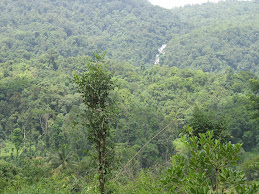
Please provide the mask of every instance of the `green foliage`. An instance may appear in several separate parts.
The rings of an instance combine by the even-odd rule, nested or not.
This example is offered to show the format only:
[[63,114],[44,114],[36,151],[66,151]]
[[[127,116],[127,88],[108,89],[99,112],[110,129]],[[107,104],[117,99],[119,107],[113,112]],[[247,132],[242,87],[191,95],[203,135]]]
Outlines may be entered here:
[[[159,181],[160,177],[157,173],[149,173],[144,170],[157,165],[164,165],[174,152],[181,153],[188,157],[186,146],[177,139],[177,135],[185,126],[190,125],[202,132],[213,129],[215,138],[222,136],[221,130],[231,134],[231,143],[242,143],[245,152],[258,151],[258,76],[258,37],[258,1],[223,1],[217,4],[209,3],[168,10],[153,6],[147,1],[90,0],[86,1],[74,0],[36,1],[22,0],[16,1],[0,0],[0,156],[10,164],[14,162],[20,174],[13,176],[9,181],[4,183],[6,193],[41,193],[98,192],[98,175],[95,168],[100,164],[96,160],[98,155],[92,145],[99,142],[93,135],[102,135],[98,127],[103,118],[108,118],[105,123],[108,146],[113,148],[107,150],[107,166],[113,165],[120,168],[152,137],[162,128],[173,120],[173,124],[149,144],[136,159],[123,176],[127,181],[119,184],[107,181],[107,191],[120,193],[131,190],[137,193],[166,192]],[[73,79],[74,70],[88,82],[88,87],[82,87],[85,96],[79,94]],[[256,158],[245,162],[248,168],[243,168],[249,180],[256,179]],[[85,66],[85,57],[98,50],[108,50],[107,55],[110,59],[102,60],[102,56],[95,55],[97,60],[88,60],[89,64]],[[166,52],[160,59],[161,64],[152,65],[158,48],[167,43]],[[117,123],[112,122],[115,111],[114,100],[121,112],[116,116]],[[116,174],[116,169],[107,169],[108,178]],[[234,171],[225,171],[226,177],[233,177]],[[82,101],[97,109],[93,112]],[[112,109],[99,112],[106,105]],[[92,83],[101,86],[92,90]],[[200,107],[200,112],[193,111],[195,106]],[[104,81],[96,78],[97,71]],[[108,89],[109,93],[103,92],[102,87]],[[97,120],[89,121],[97,116],[101,116]],[[201,180],[205,174],[199,174]],[[100,94],[100,99],[93,98]],[[12,156],[18,154],[18,159]],[[97,106],[92,106],[95,101]]]
[[179,138],[178,138],[174,140],[173,143],[175,150],[176,153],[179,154],[187,155],[188,154],[188,150],[186,146],[183,141]]
[[25,181],[29,184],[33,184],[36,182],[38,182],[44,178],[48,177],[49,173],[50,173],[50,169],[46,164],[46,159],[45,159],[41,157],[38,157],[30,159],[26,157],[22,163],[22,176]]
[[103,58],[105,53],[101,54],[103,55],[93,54],[95,60],[89,60],[88,66],[88,70],[79,77],[76,73],[74,76],[74,81],[77,85],[82,96],[84,104],[89,108],[86,110],[88,126],[88,137],[89,141],[93,143],[98,155],[98,168],[100,188],[101,193],[105,193],[105,188],[104,188],[107,177],[108,167],[110,162],[108,153],[111,153],[107,138],[110,134],[111,128],[111,124],[114,123],[115,113],[115,109],[113,106],[113,101],[110,97],[110,93],[114,88],[114,83],[112,80],[112,74],[105,70],[103,66]]
[[159,177],[155,174],[151,172],[147,171],[144,171],[139,174],[137,179],[125,185],[121,184],[109,185],[115,194],[116,193],[135,194],[141,193],[146,194],[151,193],[153,194],[166,193],[166,192],[163,187],[163,186],[159,180]]
[[62,145],[60,149],[61,150],[59,150],[55,152],[50,153],[49,160],[50,158],[50,164],[53,169],[54,173],[59,173],[65,170],[73,165],[72,159],[74,158],[74,155],[70,153],[67,145]]
[[3,193],[7,193],[5,194],[12,193],[33,194],[36,192],[40,194],[55,193],[61,194],[62,193],[70,193],[69,182],[67,179],[66,181],[64,177],[57,177],[59,178],[54,178],[44,179],[40,181],[33,184],[28,184],[26,183],[20,184],[20,187],[18,191],[17,188],[9,186],[8,188],[3,191]]
[[12,139],[17,151],[17,157],[18,155],[18,151],[20,148],[23,141],[22,130],[20,128],[16,128],[16,130],[15,128],[12,134]]
[[213,131],[213,138],[218,139],[219,139],[224,142],[225,140],[226,142],[229,138],[229,136],[227,134],[227,124],[225,120],[215,112],[206,112],[202,110],[197,107],[195,107],[191,117],[189,125],[192,127],[192,130],[190,131],[191,135],[199,137],[200,132],[201,133],[205,133],[208,131]]
[[39,0],[33,3],[27,0],[15,1],[3,0],[1,3],[1,15],[0,24],[2,29],[1,34],[0,49],[1,47],[0,62],[4,62],[10,59],[29,59],[36,55],[46,54],[45,60],[48,61],[48,66],[56,70],[60,67],[54,58],[54,51],[65,57],[73,57],[85,55],[89,55],[99,49],[104,50],[109,50],[108,55],[120,60],[129,61],[136,64],[150,63],[154,60],[156,49],[169,40],[171,34],[181,31],[181,26],[178,17],[173,14],[168,10],[153,6],[147,1],[108,1],[104,0],[98,1],[85,1],[83,2],[78,0],[70,2],[63,0],[43,2]]
[[232,166],[238,161],[241,144],[222,143],[218,140],[213,138],[213,131],[207,131],[209,132],[199,134],[199,138],[195,136],[187,138],[182,135],[182,140],[188,148],[190,155],[190,157],[179,154],[172,157],[172,166],[167,171],[163,180],[162,181],[168,190],[172,192],[183,193],[211,193],[221,191],[222,193],[226,192],[238,192],[255,193],[257,189],[255,184],[252,186],[247,185],[244,173],[233,169]]
[[20,170],[14,165],[10,163],[0,160],[0,191],[3,191],[6,187],[13,186],[15,183],[15,181],[18,177],[19,172],[20,174]]
[[[234,21],[230,24],[220,24],[202,28],[195,30],[190,33],[183,36],[177,36],[168,42],[167,52],[163,64],[171,66],[176,66],[180,68],[185,68],[200,69],[206,72],[220,72],[229,67],[236,71],[249,71],[258,74],[257,62],[258,52],[254,52],[257,50],[258,40],[255,34],[259,27],[258,25],[253,25],[257,22],[253,21],[248,23],[245,21],[240,21],[243,23],[234,24]],[[249,52],[242,52],[243,48],[248,48]],[[236,54],[241,53],[243,54]]]
[[250,80],[253,93],[253,94],[250,95],[251,103],[252,101],[251,107],[252,105],[252,110],[256,111],[255,112],[253,116],[254,118],[258,120],[259,118],[259,80],[252,79]]
[[246,157],[246,158],[242,164],[241,167],[244,171],[248,180],[254,180],[258,181],[259,179],[259,154],[254,154],[251,158],[251,156]]
[[[258,29],[258,14],[256,10],[258,9],[258,1],[247,2],[229,1],[225,1],[216,4],[208,3],[201,6],[196,5],[182,8],[178,8],[174,10],[181,20],[190,22],[193,26],[192,30],[184,34],[174,36],[168,43],[165,57],[161,60],[161,64],[183,68],[200,69],[206,72],[223,72],[226,68],[230,68],[236,71],[249,71],[258,74],[257,57],[258,59],[258,39],[256,36]],[[243,52],[245,47],[247,52]]]

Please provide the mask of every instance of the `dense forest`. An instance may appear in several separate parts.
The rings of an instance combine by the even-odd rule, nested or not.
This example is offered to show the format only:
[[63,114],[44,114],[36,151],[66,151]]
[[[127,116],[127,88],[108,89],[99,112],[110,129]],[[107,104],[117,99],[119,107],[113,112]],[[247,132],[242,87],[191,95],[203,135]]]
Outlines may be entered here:
[[[176,8],[169,10],[154,6],[146,0],[1,0],[0,5],[0,193],[174,193],[257,193],[259,185],[259,25],[259,2],[230,0]],[[163,51],[157,51],[164,44]]]

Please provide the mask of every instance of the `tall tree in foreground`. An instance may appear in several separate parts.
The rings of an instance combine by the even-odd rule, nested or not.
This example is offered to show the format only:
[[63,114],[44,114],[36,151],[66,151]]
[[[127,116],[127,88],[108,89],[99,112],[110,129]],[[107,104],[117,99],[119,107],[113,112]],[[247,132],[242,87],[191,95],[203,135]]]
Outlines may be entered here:
[[87,114],[88,136],[89,141],[92,143],[96,150],[98,155],[98,168],[100,188],[101,193],[104,193],[105,189],[106,176],[108,169],[108,162],[109,164],[108,155],[109,157],[108,151],[109,147],[107,141],[111,127],[114,121],[115,115],[115,110],[112,99],[111,99],[109,94],[114,88],[114,83],[112,79],[113,74],[104,69],[103,60],[105,53],[101,54],[102,55],[93,54],[94,59],[89,59],[87,64],[88,70],[80,75],[74,74],[74,81],[77,85],[80,92],[83,98],[83,101],[87,107],[86,114]]

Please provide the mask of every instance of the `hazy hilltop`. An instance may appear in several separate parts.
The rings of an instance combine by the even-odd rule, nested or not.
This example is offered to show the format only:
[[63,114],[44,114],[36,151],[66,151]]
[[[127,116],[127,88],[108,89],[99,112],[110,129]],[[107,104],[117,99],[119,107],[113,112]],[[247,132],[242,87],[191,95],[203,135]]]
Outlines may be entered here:
[[258,74],[259,52],[259,16],[258,12],[259,6],[259,1],[248,1],[244,2],[232,1],[226,1],[215,4],[211,3],[204,4],[202,5],[188,6],[184,8],[174,10],[181,20],[188,21],[193,25],[193,29],[191,32],[184,35],[178,35],[174,37],[169,41],[168,46],[167,53],[162,64],[166,64],[170,66],[176,66],[182,68],[202,69],[203,71],[210,72],[218,72],[229,67],[236,71],[250,71]]
[[62,56],[67,57],[90,54],[98,49],[103,50],[107,50],[110,57],[134,63],[137,65],[152,62],[155,58],[155,54],[158,47],[163,43],[169,41],[171,33],[180,33],[182,24],[177,17],[168,10],[157,7],[153,7],[149,2],[142,0],[138,1],[132,0],[114,0],[110,1],[104,0],[86,0],[82,1],[78,0],[72,1],[61,0],[55,1],[40,1],[42,0],[30,1],[28,0],[14,1],[5,0],[0,2],[1,49],[1,62],[5,61],[9,59],[16,58],[18,54],[29,55],[40,55],[50,49],[55,49]]
[[191,23],[198,28],[203,26],[210,25],[224,21],[230,23],[238,23],[244,20],[249,18],[254,20],[257,14],[257,18],[258,16],[258,1],[244,1],[229,0],[225,1],[220,1],[217,3],[205,3],[201,5],[194,5],[190,6],[188,5],[184,7],[172,9],[172,12],[176,13],[181,19],[186,20],[191,20]]
[[136,66],[146,65],[154,63],[158,49],[164,44],[168,44],[167,54],[160,59],[161,64],[180,67],[189,67],[206,71],[220,71],[228,66],[236,70],[248,70],[258,73],[258,6],[258,1],[239,2],[235,1],[228,1],[215,4],[211,3],[167,10],[150,4],[147,0],[99,0],[95,1],[89,0],[78,0],[70,1],[62,0],[44,1],[36,0],[32,1],[26,0],[13,1],[3,0],[0,4],[0,52],[0,62],[4,62],[10,59],[25,58],[29,59],[35,55],[42,55],[53,48],[60,56],[67,57],[83,55],[88,55],[97,50],[107,50],[110,58],[128,62]]

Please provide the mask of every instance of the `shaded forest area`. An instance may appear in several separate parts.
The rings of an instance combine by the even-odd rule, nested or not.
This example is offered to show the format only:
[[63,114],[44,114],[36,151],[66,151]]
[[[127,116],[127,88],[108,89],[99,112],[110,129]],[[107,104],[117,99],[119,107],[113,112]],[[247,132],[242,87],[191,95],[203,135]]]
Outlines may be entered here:
[[[259,64],[259,50],[258,1],[230,1],[191,6],[169,10],[154,6],[145,0],[73,0],[33,0],[1,0],[0,5],[0,193],[77,193],[99,193],[100,166],[96,159],[98,155],[94,145],[93,134],[89,123],[99,112],[90,116],[90,109],[78,87],[80,80],[75,81],[75,75],[83,75],[91,72],[91,64],[98,64],[93,60],[100,57],[101,69],[111,79],[107,105],[116,102],[108,112],[116,115],[112,124],[108,124],[107,144],[110,148],[105,157],[107,164],[105,193],[197,193],[220,192],[255,193],[259,178]],[[162,44],[167,44],[165,54],[160,56],[160,63],[154,66],[157,50]],[[155,138],[120,172],[130,159],[151,139],[169,124],[167,128]],[[91,59],[93,54],[99,51],[107,51],[104,59],[97,54]]]

